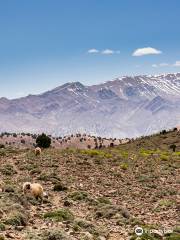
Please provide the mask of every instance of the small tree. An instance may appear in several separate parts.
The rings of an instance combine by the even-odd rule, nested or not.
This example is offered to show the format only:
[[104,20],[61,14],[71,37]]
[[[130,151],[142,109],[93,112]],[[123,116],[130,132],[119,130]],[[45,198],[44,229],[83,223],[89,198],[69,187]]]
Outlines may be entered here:
[[98,147],[97,143],[96,143],[94,148],[97,149],[98,149]]
[[114,147],[114,143],[112,141],[110,144],[110,147]]
[[170,149],[174,150],[173,151],[174,153],[176,149],[176,145],[175,144],[171,144],[173,145],[170,145]]
[[24,144],[25,144],[25,140],[23,139],[21,139],[21,143]]
[[0,144],[0,148],[5,148],[5,145],[4,144]]
[[45,134],[43,133],[37,137],[36,142],[37,146],[43,148],[49,148],[51,144],[51,138]]
[[160,134],[164,134],[163,135],[167,133],[167,131],[166,130],[162,130],[160,133]]

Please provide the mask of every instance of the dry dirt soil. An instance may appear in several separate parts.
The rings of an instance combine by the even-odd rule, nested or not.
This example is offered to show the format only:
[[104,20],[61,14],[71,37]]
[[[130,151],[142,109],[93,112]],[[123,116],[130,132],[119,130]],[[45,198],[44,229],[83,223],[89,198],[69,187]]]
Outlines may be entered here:
[[[105,240],[148,239],[153,240],[158,239],[175,240],[180,239],[179,213],[180,207],[180,135],[176,131],[144,137],[119,146],[99,149],[58,149],[50,148],[42,151],[42,156],[35,156],[34,151],[9,147],[0,150],[0,240],[8,239],[35,240],[86,240],[90,239]],[[30,196],[25,197],[22,193],[22,186],[25,181],[41,183],[44,189],[48,194],[48,199],[44,199],[42,203]],[[138,226],[142,227],[144,232],[139,238],[133,230]],[[177,145],[174,153],[170,146],[173,144]]]

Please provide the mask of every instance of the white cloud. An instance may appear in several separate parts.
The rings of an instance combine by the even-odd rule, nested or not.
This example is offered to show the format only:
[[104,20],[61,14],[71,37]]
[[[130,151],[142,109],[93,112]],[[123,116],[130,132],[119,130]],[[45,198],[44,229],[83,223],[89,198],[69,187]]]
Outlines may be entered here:
[[151,47],[147,47],[145,48],[141,48],[137,49],[133,52],[132,56],[139,56],[148,55],[157,54],[155,55],[160,54],[163,53],[161,51]]
[[159,66],[156,64],[152,64],[152,67],[157,68]]
[[176,61],[173,66],[180,67],[180,61]]
[[167,63],[161,63],[159,64],[152,64],[152,67],[156,68],[159,67],[165,67],[170,65]]
[[88,52],[88,53],[92,54],[95,53],[99,53],[99,50],[98,50],[94,48],[93,49],[89,49]]
[[103,50],[101,53],[107,55],[114,54],[115,53],[114,50],[108,49]]
[[159,66],[162,67],[169,66],[169,64],[167,63],[160,63]]
[[102,51],[101,50],[101,54],[109,55],[112,54],[120,54],[120,51],[118,50],[106,49]]
[[94,49],[90,49],[87,51],[89,54],[93,54],[97,53],[105,55],[120,54],[120,51],[119,50],[105,49],[101,51],[98,50],[98,49],[92,48]]

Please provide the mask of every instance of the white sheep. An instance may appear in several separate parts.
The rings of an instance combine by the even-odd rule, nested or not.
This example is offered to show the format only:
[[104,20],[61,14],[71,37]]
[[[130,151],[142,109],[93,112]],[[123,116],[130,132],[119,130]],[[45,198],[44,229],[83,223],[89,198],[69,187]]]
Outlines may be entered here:
[[176,126],[177,130],[177,132],[180,132],[180,125]]
[[42,150],[41,149],[40,147],[36,147],[35,149],[35,153],[36,157],[37,155],[41,155]]
[[42,185],[38,183],[34,183],[26,182],[23,184],[23,191],[24,195],[30,195],[34,197],[35,197],[38,201],[39,197],[42,202],[44,196],[45,197],[47,198],[48,197],[46,192],[44,192]]

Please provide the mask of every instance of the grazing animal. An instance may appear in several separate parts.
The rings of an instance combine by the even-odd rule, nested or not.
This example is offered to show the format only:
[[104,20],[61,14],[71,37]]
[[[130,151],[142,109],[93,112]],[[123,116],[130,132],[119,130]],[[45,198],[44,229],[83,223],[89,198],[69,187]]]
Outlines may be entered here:
[[180,125],[179,125],[175,128],[177,128],[177,132],[180,132]]
[[36,198],[38,200],[39,198],[42,202],[44,196],[45,197],[47,198],[48,196],[47,197],[47,193],[45,193],[41,184],[37,183],[35,183],[25,182],[23,185],[23,191],[24,195],[28,195],[27,194],[32,196]]
[[36,147],[35,149],[35,153],[36,157],[37,155],[41,155],[42,150],[41,149],[40,147]]

